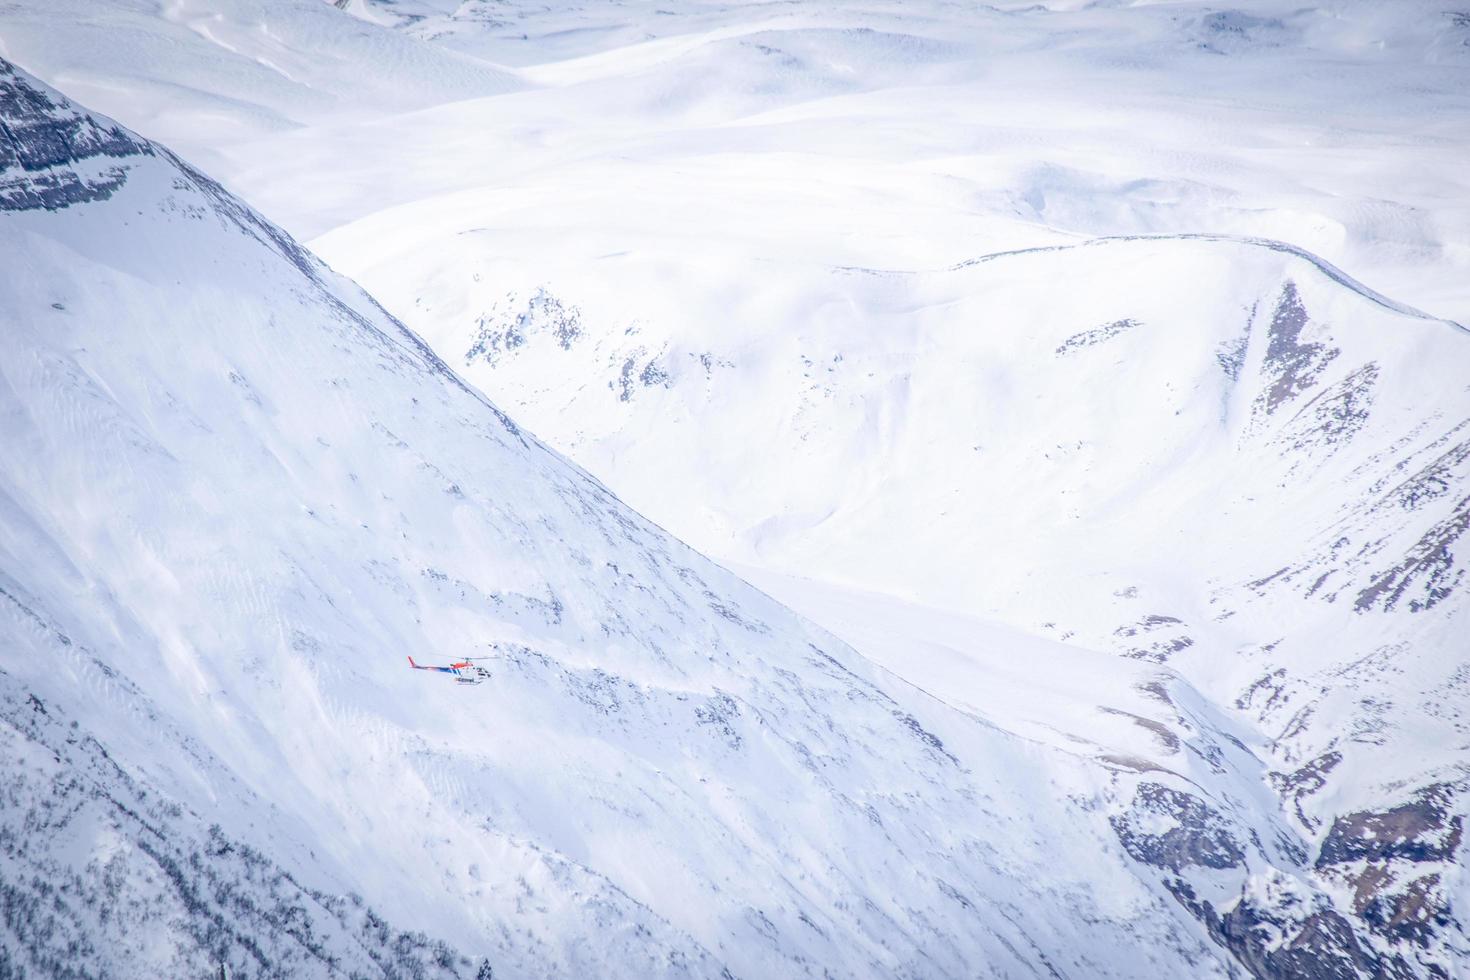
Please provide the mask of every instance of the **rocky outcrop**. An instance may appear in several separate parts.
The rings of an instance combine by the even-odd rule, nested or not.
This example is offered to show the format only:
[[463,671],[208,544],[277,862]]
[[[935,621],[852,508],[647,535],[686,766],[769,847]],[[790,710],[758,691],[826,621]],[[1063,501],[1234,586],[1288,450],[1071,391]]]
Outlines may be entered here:
[[1466,579],[1466,567],[1456,556],[1455,547],[1470,528],[1470,495],[1458,502],[1450,515],[1431,526],[1397,563],[1377,575],[1358,595],[1354,603],[1356,610],[1365,611],[1378,606],[1387,611],[1406,601],[1408,608],[1416,612],[1427,609],[1449,597]]
[[1402,980],[1423,975],[1399,956],[1383,956],[1359,940],[1350,921],[1323,903],[1307,905],[1291,889],[1271,894],[1268,902],[1247,895],[1225,912],[1216,909],[1211,903],[1198,897],[1188,883],[1178,879],[1167,884],[1178,900],[1204,923],[1213,939],[1229,950],[1259,980]]
[[[1443,883],[1445,869],[1455,861],[1463,838],[1462,817],[1453,811],[1455,789],[1443,784],[1426,787],[1404,804],[1380,811],[1359,811],[1336,818],[1323,840],[1314,864],[1306,866],[1307,853],[1298,850],[1287,864],[1260,861],[1265,855],[1254,836],[1211,802],[1192,793],[1151,782],[1141,782],[1128,809],[1110,819],[1119,840],[1131,858],[1159,870],[1163,885],[1235,959],[1261,980],[1329,980],[1449,977],[1452,960],[1435,941],[1457,926]],[[1283,796],[1305,796],[1318,789],[1339,758],[1330,752],[1298,771],[1272,780]]]
[[152,148],[117,126],[106,124],[57,102],[23,76],[10,64],[0,59],[0,210],[14,211],[39,209],[58,210],[73,204],[106,199],[126,181],[126,168],[114,162],[130,157],[153,154]]
[[1136,622],[1119,626],[1112,634],[1121,640],[1120,652],[1125,656],[1161,664],[1167,662],[1170,658],[1195,644],[1187,625],[1177,617],[1160,614],[1150,614]]
[[513,293],[506,296],[504,309],[497,303],[477,318],[471,345],[465,354],[466,365],[480,359],[493,367],[499,364],[502,357],[512,354],[524,346],[535,336],[548,335],[561,350],[569,350],[583,335],[581,310],[576,306],[564,302],[543,287],[538,289],[523,305]]
[[1455,788],[1443,783],[1423,788],[1403,804],[1380,811],[1358,811],[1338,817],[1324,839],[1314,866],[1319,873],[1352,887],[1354,910],[1372,930],[1391,942],[1427,946],[1434,935],[1456,921],[1443,885],[1443,872],[1454,865],[1463,840],[1463,816],[1453,812]]
[[1085,348],[1095,346],[1139,325],[1137,319],[1125,318],[1071,336],[1054,350],[1057,357],[1066,357]]
[[1259,397],[1256,406],[1258,414],[1269,415],[1313,387],[1326,367],[1340,354],[1339,350],[1326,344],[1305,339],[1303,335],[1310,319],[1295,283],[1288,280],[1284,286],[1273,315],[1268,334],[1268,344],[1263,365],[1269,384]]
[[1196,796],[1155,783],[1144,782],[1137,788],[1132,807],[1127,813],[1110,818],[1113,828],[1124,848],[1134,859],[1158,868],[1179,871],[1192,867],[1222,869],[1243,866],[1245,855],[1222,816]]

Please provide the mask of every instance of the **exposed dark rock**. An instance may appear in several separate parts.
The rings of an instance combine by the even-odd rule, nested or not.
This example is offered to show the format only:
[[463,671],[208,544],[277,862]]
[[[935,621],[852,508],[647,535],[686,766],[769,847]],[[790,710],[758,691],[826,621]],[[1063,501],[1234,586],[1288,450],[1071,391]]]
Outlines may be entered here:
[[1380,372],[1376,363],[1368,362],[1341,380],[1318,393],[1299,410],[1283,429],[1277,440],[1289,450],[1296,452],[1318,450],[1331,452],[1353,437],[1366,423],[1370,414],[1376,384]]
[[[1460,470],[1470,459],[1470,440],[1463,440],[1451,445],[1433,460],[1386,492],[1373,508],[1377,510],[1391,506],[1407,511],[1417,510],[1426,503],[1450,494],[1461,481]],[[1466,420],[1451,431],[1456,432],[1470,424],[1470,420]],[[1381,481],[1373,488],[1375,492],[1382,490],[1387,482]]]
[[[1130,810],[1125,814],[1111,817],[1110,822],[1125,850],[1137,860],[1155,867],[1178,871],[1195,866],[1218,869],[1242,866],[1246,855],[1232,835],[1224,818],[1197,796],[1145,781],[1138,786]],[[1172,820],[1176,825],[1161,834],[1142,829],[1155,826],[1161,817]]]
[[493,367],[498,365],[500,358],[523,347],[535,336],[549,335],[562,350],[569,350],[583,334],[580,309],[559,299],[542,287],[520,308],[514,294],[506,296],[509,312],[503,312],[497,307],[477,318],[472,343],[465,356],[466,364],[482,360]]
[[1227,55],[1242,53],[1256,48],[1279,46],[1294,34],[1282,19],[1256,16],[1239,10],[1226,9],[1211,12],[1199,19],[1195,32],[1197,48],[1216,54]]
[[1161,614],[1149,614],[1136,623],[1120,626],[1113,633],[1119,638],[1139,640],[1122,650],[1124,656],[1162,664],[1177,653],[1194,645],[1194,639],[1186,633],[1187,628],[1181,620],[1175,617]]
[[708,726],[719,732],[731,748],[739,748],[743,740],[736,727],[741,713],[737,701],[725,692],[718,692],[694,709],[698,724]]
[[1463,838],[1463,818],[1451,811],[1455,791],[1444,783],[1423,788],[1408,802],[1383,811],[1358,811],[1337,818],[1322,845],[1315,865],[1318,872],[1345,882],[1353,889],[1353,909],[1369,929],[1392,942],[1428,946],[1434,934],[1455,922],[1437,865],[1453,867]]
[[639,381],[646,387],[651,387],[659,385],[667,386],[670,379],[670,374],[654,360],[650,360],[643,368],[639,375]]
[[1270,773],[1270,779],[1273,786],[1284,800],[1290,800],[1302,825],[1314,831],[1321,821],[1308,816],[1302,805],[1303,801],[1323,788],[1331,771],[1342,762],[1342,754],[1334,750],[1321,754],[1291,773]]
[[1238,381],[1241,373],[1248,350],[1248,333],[1239,337],[1223,342],[1217,347],[1215,355],[1220,368],[1232,382]]
[[1234,702],[1236,707],[1243,710],[1255,710],[1258,715],[1265,713],[1281,699],[1284,693],[1287,672],[1285,667],[1281,667],[1256,679]]
[[1077,352],[1084,348],[1096,345],[1139,325],[1138,321],[1131,319],[1122,319],[1071,336],[1055,349],[1055,354],[1060,358]]
[[1103,753],[1096,757],[1099,762],[1111,768],[1141,774],[1156,772],[1166,775],[1176,775],[1170,770],[1140,757],[1126,754],[1114,753]]
[[[1463,484],[1470,475],[1470,440],[1463,438],[1470,419],[1461,420],[1414,454],[1396,457],[1380,454],[1358,468],[1356,475],[1371,467],[1383,467],[1364,497],[1338,525],[1341,530],[1305,560],[1244,584],[1248,589],[1264,595],[1268,586],[1292,585],[1308,596],[1319,596],[1329,602],[1350,596],[1357,612],[1390,611],[1404,604],[1411,612],[1422,612],[1442,603],[1466,585],[1467,569],[1463,554],[1456,551],[1470,525],[1470,495],[1453,501],[1452,494],[1463,494]],[[1439,519],[1430,526],[1431,515],[1415,516],[1437,501]],[[1419,535],[1407,549],[1402,543],[1410,533]],[[1403,474],[1417,465],[1410,476]]]
[[1470,495],[1459,501],[1451,514],[1431,527],[1408,551],[1396,565],[1380,573],[1359,593],[1355,602],[1356,611],[1364,612],[1377,606],[1388,612],[1407,597],[1410,610],[1417,612],[1428,609],[1451,595],[1465,579],[1467,569],[1456,558],[1453,548],[1470,527]]
[[1231,909],[1221,914],[1210,902],[1200,899],[1186,881],[1175,879],[1165,883],[1175,897],[1203,923],[1214,940],[1231,951],[1252,975],[1263,980],[1403,980],[1421,975],[1400,956],[1382,956],[1360,940],[1347,918],[1330,908],[1304,908],[1294,895],[1281,896],[1278,908],[1265,908],[1245,896]]
[[[687,356],[696,359],[703,369],[707,377],[711,376],[715,368],[733,368],[736,364],[731,360],[717,356],[709,352],[691,353]],[[840,362],[842,355],[837,355],[835,360]]]
[[1284,286],[1268,331],[1268,344],[1262,368],[1266,375],[1266,387],[1257,400],[1257,414],[1272,414],[1282,405],[1296,398],[1315,384],[1323,370],[1340,354],[1339,350],[1320,343],[1302,341],[1301,334],[1310,320],[1295,283],[1288,281]]
[[712,591],[706,590],[704,596],[710,608],[719,615],[753,633],[769,633],[769,627],[760,622],[746,619],[740,610],[732,605]]
[[127,167],[102,164],[101,160],[153,155],[153,148],[116,125],[109,126],[54,100],[4,60],[0,58],[0,210],[57,210],[76,204],[108,198],[127,181]]
[[922,724],[910,714],[895,710],[892,715],[916,738],[935,752],[958,765],[958,759],[947,751],[942,740],[924,728]]
[[1140,727],[1151,733],[1156,740],[1161,750],[1169,754],[1180,752],[1181,742],[1177,735],[1166,726],[1156,721],[1122,710],[1105,706],[1101,710],[1107,713],[1127,717]]
[[1395,877],[1390,868],[1380,865],[1370,865],[1358,878],[1355,897],[1355,910],[1368,924],[1370,929],[1394,941],[1426,945],[1435,933],[1454,923],[1448,901],[1441,886],[1441,876],[1436,873],[1413,878],[1398,889],[1393,888]]
[[616,389],[620,401],[627,402],[632,399],[636,386],[651,387],[659,386],[670,387],[671,376],[668,370],[662,366],[658,356],[649,357],[644,349],[638,348],[626,356],[621,366],[619,375],[615,382],[610,382],[609,387]]
[[1419,791],[1411,801],[1382,812],[1364,811],[1348,814],[1337,818],[1322,845],[1316,863],[1317,868],[1357,860],[1379,861],[1404,860],[1415,862],[1448,861],[1452,859],[1462,840],[1462,817],[1449,812],[1454,793],[1447,784],[1435,784]]

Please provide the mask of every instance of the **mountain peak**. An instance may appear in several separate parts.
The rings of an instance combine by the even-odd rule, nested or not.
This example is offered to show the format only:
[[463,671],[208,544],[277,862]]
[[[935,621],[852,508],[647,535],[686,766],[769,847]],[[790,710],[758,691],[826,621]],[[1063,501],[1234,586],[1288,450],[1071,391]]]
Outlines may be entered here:
[[0,58],[0,110],[4,113],[5,129],[0,136],[0,210],[55,209],[74,204],[107,199],[126,179],[126,159],[153,153],[151,146],[106,120],[84,113],[47,91],[46,87]]

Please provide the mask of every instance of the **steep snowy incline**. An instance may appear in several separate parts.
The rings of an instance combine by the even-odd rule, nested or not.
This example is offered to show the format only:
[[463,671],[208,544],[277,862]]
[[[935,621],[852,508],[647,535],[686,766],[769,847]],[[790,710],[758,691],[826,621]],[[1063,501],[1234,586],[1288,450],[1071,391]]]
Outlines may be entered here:
[[[938,271],[904,271],[763,260],[728,245],[684,242],[678,259],[643,241],[528,289],[507,288],[512,259],[489,222],[505,202],[501,191],[386,212],[326,241],[474,381],[641,509],[705,551],[755,569],[773,593],[918,684],[937,675],[914,643],[893,658],[878,607],[913,623],[922,608],[1146,662],[1167,664],[1261,741],[1270,788],[1262,813],[1289,819],[1343,900],[1394,942],[1414,946],[1434,934],[1465,955],[1461,825],[1470,806],[1470,689],[1470,332],[1386,298],[1323,261],[1284,243],[1203,235],[1126,238],[981,256]],[[954,672],[934,693],[1002,720],[1012,712],[984,708],[1009,679],[987,666]],[[963,650],[988,666],[1027,646],[970,626],[962,643],[932,648],[941,663]],[[1366,851],[1339,838],[1410,814],[1405,842]],[[1026,717],[1023,725],[1079,734],[1070,696],[1050,719]],[[820,598],[802,580],[857,595],[854,615]]]
[[[440,351],[643,508],[710,551],[799,573],[923,597],[938,606],[1012,613],[1036,594],[1031,581],[1114,572],[1131,541],[1175,548],[1160,565],[1191,567],[1203,579],[1264,576],[1296,556],[1392,464],[1359,465],[1400,442],[1395,459],[1427,448],[1470,416],[1470,332],[1387,302],[1334,270],[1275,243],[1194,237],[1130,239],[988,256],[936,273],[766,265],[745,261],[745,291],[730,293],[731,261],[648,268],[637,255],[607,257],[594,285],[508,294],[496,277],[495,245],[470,237],[453,249],[427,249],[398,220],[383,220],[360,240],[383,256],[369,269]],[[972,575],[958,577],[933,555],[983,555]],[[1265,521],[1279,521],[1256,547],[1241,548],[1240,533]],[[1420,530],[1451,513],[1436,505],[1413,519]],[[1379,569],[1359,568],[1352,581],[1360,592]]]
[[[5,759],[0,829],[5,969],[46,974],[57,965],[127,975],[344,976],[370,969],[422,976],[719,976],[1228,975],[1225,955],[1114,838],[1105,808],[1134,778],[1007,734],[906,686],[635,515],[599,484],[521,431],[362,293],[168,151],[82,112],[7,65],[0,69],[0,436],[0,711]],[[473,687],[407,669],[406,656],[432,663],[483,654],[494,679]],[[1289,862],[1271,837],[1235,865],[1253,872]],[[1246,747],[1219,742],[1231,771],[1258,768]],[[1186,755],[1175,761],[1180,780],[1211,777]],[[55,928],[36,929],[38,910],[55,910]]]

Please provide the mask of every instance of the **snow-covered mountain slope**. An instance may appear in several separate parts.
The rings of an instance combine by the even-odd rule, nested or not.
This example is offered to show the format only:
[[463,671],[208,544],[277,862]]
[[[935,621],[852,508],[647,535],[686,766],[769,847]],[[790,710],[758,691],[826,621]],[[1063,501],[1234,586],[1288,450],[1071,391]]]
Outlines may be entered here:
[[[387,298],[430,329],[428,337],[529,422],[683,535],[717,553],[968,610],[1048,609],[1028,581],[1143,576],[1162,559],[1223,583],[1270,574],[1299,555],[1398,460],[1360,469],[1365,457],[1393,445],[1404,459],[1454,436],[1470,413],[1470,332],[1399,307],[1307,256],[1268,242],[1153,237],[981,257],[950,269],[920,273],[852,268],[747,270],[751,286],[741,295],[723,291],[729,268],[687,267],[655,293],[656,276],[641,277],[637,258],[608,257],[599,295],[504,294],[473,240],[454,252],[419,250],[411,240],[386,253],[377,277],[401,284]],[[1456,509],[1454,495],[1405,518],[1419,532]],[[1338,589],[1365,589],[1391,556],[1372,566],[1364,555]],[[1118,556],[1143,539],[1156,551],[1139,571],[1121,567]],[[1259,547],[1239,548],[1241,530],[1275,520]],[[951,558],[988,554],[970,576],[954,577]]]
[[1103,235],[1212,232],[1288,240],[1351,270],[1372,270],[1376,288],[1437,314],[1470,321],[1470,191],[1461,162],[1469,152],[1470,21],[1458,0],[1379,0],[1098,3],[1010,1],[980,6],[916,2],[736,4],[691,0],[559,5],[515,0],[350,0],[222,0],[152,4],[123,0],[17,1],[0,9],[0,52],[146,134],[208,164],[211,173],[304,241],[391,206],[492,187],[504,192],[493,211],[477,216],[519,264],[509,285],[522,290],[607,252],[722,241],[776,261],[817,255],[830,263],[932,269],[988,252]]
[[[1456,0],[1335,0],[1331,3],[1234,2],[936,4],[923,2],[739,4],[647,2],[620,4],[469,3],[401,26],[402,34],[518,68],[526,90],[374,122],[292,135],[289,153],[240,146],[229,175],[251,199],[307,237],[385,208],[460,192],[495,189],[499,194],[460,229],[487,228],[519,273],[509,285],[526,289],[581,272],[607,252],[651,252],[650,260],[726,250],[780,262],[817,257],[834,264],[933,269],[989,252],[1110,235],[1212,232],[1289,241],[1359,274],[1389,294],[1452,319],[1470,320],[1470,191],[1460,162],[1470,151],[1470,20]],[[321,194],[311,175],[328,166],[373,194]]]
[[[243,962],[253,932],[270,962],[307,970],[299,920],[357,949],[321,973],[404,952],[394,970],[622,973],[933,974],[1440,976],[1464,972],[1466,760],[1466,337],[1400,303],[1470,322],[1466,17],[1446,2],[1034,4],[451,4],[435,1],[104,3],[0,8],[2,50],[152,135],[175,139],[278,219],[364,283],[470,379],[660,524],[724,559],[891,671],[886,674],[650,528],[461,388],[396,323],[207,181],[125,133],[68,127],[69,163],[7,174],[7,327],[7,535],[21,650],[85,649],[67,675],[6,672],[10,743],[28,764],[6,827],[40,826],[75,803],[109,814],[6,852],[13,894],[51,900],[34,884],[150,832],[175,841],[163,862],[131,843],[116,852],[142,900],[182,910],[179,963]],[[403,652],[461,654],[498,642],[497,687],[448,692],[400,666]],[[38,720],[30,695],[52,716],[85,722],[128,780],[70,781],[95,763]],[[212,873],[256,911],[231,939],[194,897]],[[116,815],[137,787],[164,808],[133,824]],[[89,910],[97,949],[137,929]]]
[[[1470,337],[1403,304],[1470,322],[1463,268],[1468,51],[1464,12],[1441,3],[1292,5],[1261,1],[1220,9],[1193,3],[952,8],[679,6],[656,18],[633,11],[511,8],[499,24],[440,9],[400,30],[506,62],[529,47],[546,60],[521,73],[539,89],[355,128],[363,146],[406,131],[437,160],[465,157],[483,170],[427,174],[373,157],[385,194],[360,206],[380,210],[313,242],[519,417],[681,538],[743,567],[773,592],[926,689],[1018,723],[1078,734],[1074,702],[1023,720],[990,692],[1013,689],[997,655],[1045,638],[1170,664],[1263,741],[1273,800],[1325,856],[1335,820],[1351,827],[1466,779],[1467,548]],[[1364,915],[1396,890],[1407,910],[1443,866],[1441,908],[1456,894],[1454,845],[1423,866],[1336,868]],[[913,635],[940,632],[969,666],[948,676],[912,645],[893,652],[889,612]]]
[[[361,292],[171,153],[85,113],[7,65],[0,80],[5,139],[0,145],[0,346],[0,676],[5,754],[0,861],[6,974],[229,975],[405,976],[894,975],[1226,976],[1237,968],[1114,833],[1109,811],[1151,782],[1007,733],[904,684],[635,515],[595,481],[524,433]],[[1274,837],[1232,856],[1227,891],[1278,866],[1312,889]],[[475,687],[407,669],[406,655],[434,664],[479,652],[494,678]],[[1221,772],[1259,768],[1247,748],[1200,728],[1190,744],[1216,745]],[[1210,768],[1182,755],[1173,780],[1210,782]],[[1155,698],[1188,698],[1187,687],[1160,671]]]
[[316,0],[169,0],[163,3],[140,0],[18,0],[0,7],[0,54],[35,71],[88,105],[106,105],[120,121],[187,154],[190,159],[216,166],[232,160],[231,144],[273,139],[306,126],[366,119],[466,98],[506,92],[520,86],[512,76],[487,64],[361,23]]
[[[1437,931],[1465,949],[1451,909],[1464,903],[1458,828],[1467,809],[1470,616],[1470,333],[1398,305],[1311,256],[1273,242],[1173,237],[1115,240],[982,258],[922,274],[858,268],[745,268],[748,291],[722,289],[731,267],[688,264],[679,276],[641,278],[638,258],[609,257],[601,291],[503,296],[477,242],[451,252],[396,251],[377,268],[403,290],[386,294],[479,384],[642,509],[702,548],[745,564],[765,587],[915,683],[1003,724],[1013,715],[1005,656],[1043,637],[1175,668],[1224,713],[1256,733],[1267,761],[1265,812],[1293,821],[1308,850],[1360,914]],[[1334,832],[1427,798],[1439,799],[1423,828],[1445,839],[1387,873],[1382,860],[1338,861]],[[1075,700],[1065,696],[1017,721],[1077,736]],[[975,616],[1031,634],[1030,641],[991,632]],[[812,600],[815,593],[859,589],[851,601]],[[939,618],[925,628],[903,599]],[[957,637],[926,648],[926,629]],[[634,319],[642,301],[662,313]]]

